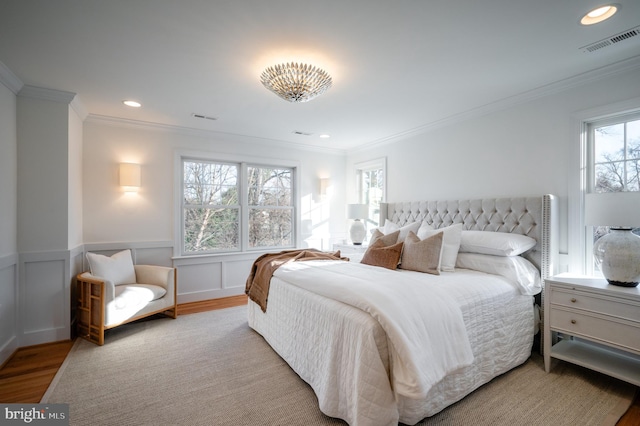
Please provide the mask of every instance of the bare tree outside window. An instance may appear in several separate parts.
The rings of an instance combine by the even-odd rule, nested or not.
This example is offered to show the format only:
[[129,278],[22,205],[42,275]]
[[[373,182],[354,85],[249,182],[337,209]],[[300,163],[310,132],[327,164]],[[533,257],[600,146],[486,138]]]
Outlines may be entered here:
[[293,170],[288,168],[275,168],[251,166],[247,167],[248,177],[249,234],[249,247],[276,247],[293,245],[293,235],[294,227],[292,185]]
[[[183,160],[182,210],[183,254],[196,254],[239,251],[248,248],[262,248],[293,247],[295,239],[295,221],[293,181],[294,169],[282,167],[249,166],[241,163],[229,163],[201,160]],[[243,229],[248,229],[247,235],[242,238]]]
[[192,161],[185,161],[183,165],[184,179],[184,251],[191,253],[239,249],[239,224],[240,210],[238,194],[238,166],[234,165]]
[[[593,167],[594,183],[593,192],[598,193],[640,191],[640,119],[593,127]],[[609,226],[598,226],[594,228],[593,243],[609,232]],[[640,227],[633,231],[640,236]]]

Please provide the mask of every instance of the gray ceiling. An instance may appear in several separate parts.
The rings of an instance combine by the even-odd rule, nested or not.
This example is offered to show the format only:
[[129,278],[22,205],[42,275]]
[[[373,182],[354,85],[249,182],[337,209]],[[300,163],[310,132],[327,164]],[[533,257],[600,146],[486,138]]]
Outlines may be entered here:
[[[341,149],[348,149],[410,133],[570,77],[640,56],[640,37],[586,54],[580,48],[640,25],[640,0],[616,0],[622,10],[609,20],[589,27],[578,25],[580,16],[604,0],[452,0],[439,2],[427,0],[344,0],[340,1],[242,0],[0,0],[0,60],[26,84],[76,93],[91,117],[111,117]],[[315,64],[332,74],[334,85],[327,93],[307,103],[291,104],[263,88],[258,78],[265,67],[292,60]],[[139,110],[126,107],[120,101],[132,98],[144,104]],[[219,118],[215,121],[193,118],[192,112]],[[295,135],[293,131],[312,132],[312,136]],[[319,139],[320,133],[330,133],[331,139]]]

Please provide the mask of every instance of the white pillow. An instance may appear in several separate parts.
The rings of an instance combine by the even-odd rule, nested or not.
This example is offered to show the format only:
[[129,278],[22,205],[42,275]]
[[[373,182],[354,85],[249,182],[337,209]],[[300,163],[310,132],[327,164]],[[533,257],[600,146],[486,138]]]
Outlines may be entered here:
[[408,224],[401,227],[397,224],[386,219],[383,227],[378,229],[385,235],[392,233],[399,230],[400,232],[397,242],[404,242],[406,238],[409,234],[409,232],[413,232],[417,234],[418,229],[420,226],[420,222],[413,222]]
[[103,278],[110,281],[115,285],[136,283],[136,277],[130,249],[116,253],[110,257],[94,253],[87,252],[86,256],[89,264],[91,274],[95,276]]
[[536,240],[525,235],[499,232],[464,230],[461,236],[460,252],[479,253],[500,256],[515,256],[523,253],[536,245]]
[[517,286],[521,294],[528,295],[534,295],[541,292],[542,286],[542,282],[539,271],[533,264],[523,257],[517,256],[498,256],[474,253],[459,253],[456,262],[456,268],[470,269],[482,272],[501,276],[506,278]]
[[436,229],[428,229],[432,227],[425,224],[427,226],[421,226],[416,235],[422,240],[443,231],[443,243],[442,254],[440,260],[440,271],[454,272],[456,261],[460,245],[462,229],[462,223],[454,224],[444,228]]

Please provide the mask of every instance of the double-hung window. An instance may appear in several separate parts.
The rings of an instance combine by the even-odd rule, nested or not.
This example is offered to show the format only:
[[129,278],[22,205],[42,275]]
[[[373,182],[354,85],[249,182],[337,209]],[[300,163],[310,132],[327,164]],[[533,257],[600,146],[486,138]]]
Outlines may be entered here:
[[369,206],[369,212],[367,221],[376,226],[384,224],[379,224],[380,203],[384,202],[385,198],[386,166],[386,161],[384,157],[376,160],[356,164],[357,188],[359,202]]
[[[587,151],[586,183],[585,188],[588,193],[595,194],[618,192],[640,192],[640,113],[636,113],[621,115],[587,123]],[[609,226],[587,227],[586,247],[589,261],[592,258],[590,254],[594,243],[602,236],[609,232]],[[586,265],[588,273],[597,271],[597,266],[590,261]],[[640,235],[640,227],[633,231]]]
[[295,167],[256,164],[181,157],[180,210],[180,254],[188,255],[233,252],[277,248],[293,248],[296,243],[296,208]]

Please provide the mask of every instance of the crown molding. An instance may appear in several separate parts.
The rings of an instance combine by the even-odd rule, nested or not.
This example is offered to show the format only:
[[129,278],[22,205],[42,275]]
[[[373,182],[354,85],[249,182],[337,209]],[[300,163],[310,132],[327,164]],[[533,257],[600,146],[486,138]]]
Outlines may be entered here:
[[83,122],[88,115],[88,112],[80,100],[76,93],[28,85],[24,85],[17,95],[24,98],[50,101],[59,103],[68,104],[78,115]]
[[5,64],[0,61],[0,82],[4,85],[16,95],[20,92],[24,85],[24,84]]
[[640,68],[640,55],[634,57],[561,80],[509,97],[454,115],[440,119],[406,131],[375,140],[370,143],[348,150],[348,155],[353,154],[399,141],[409,137],[425,133],[429,131],[448,126],[503,110],[541,98],[559,93],[570,89],[588,84],[621,73]]
[[160,123],[142,121],[89,113],[85,122],[125,128],[150,130],[212,139],[213,138],[227,142],[239,143],[260,144],[268,143],[271,146],[289,150],[293,149],[298,150],[345,156],[347,151],[343,149],[330,148],[314,146],[308,146],[274,139],[251,136],[239,134],[200,129]]
[[73,100],[76,94],[72,92],[57,90],[28,85],[24,85],[18,94],[18,96],[31,99],[44,100],[61,103],[70,104]]

